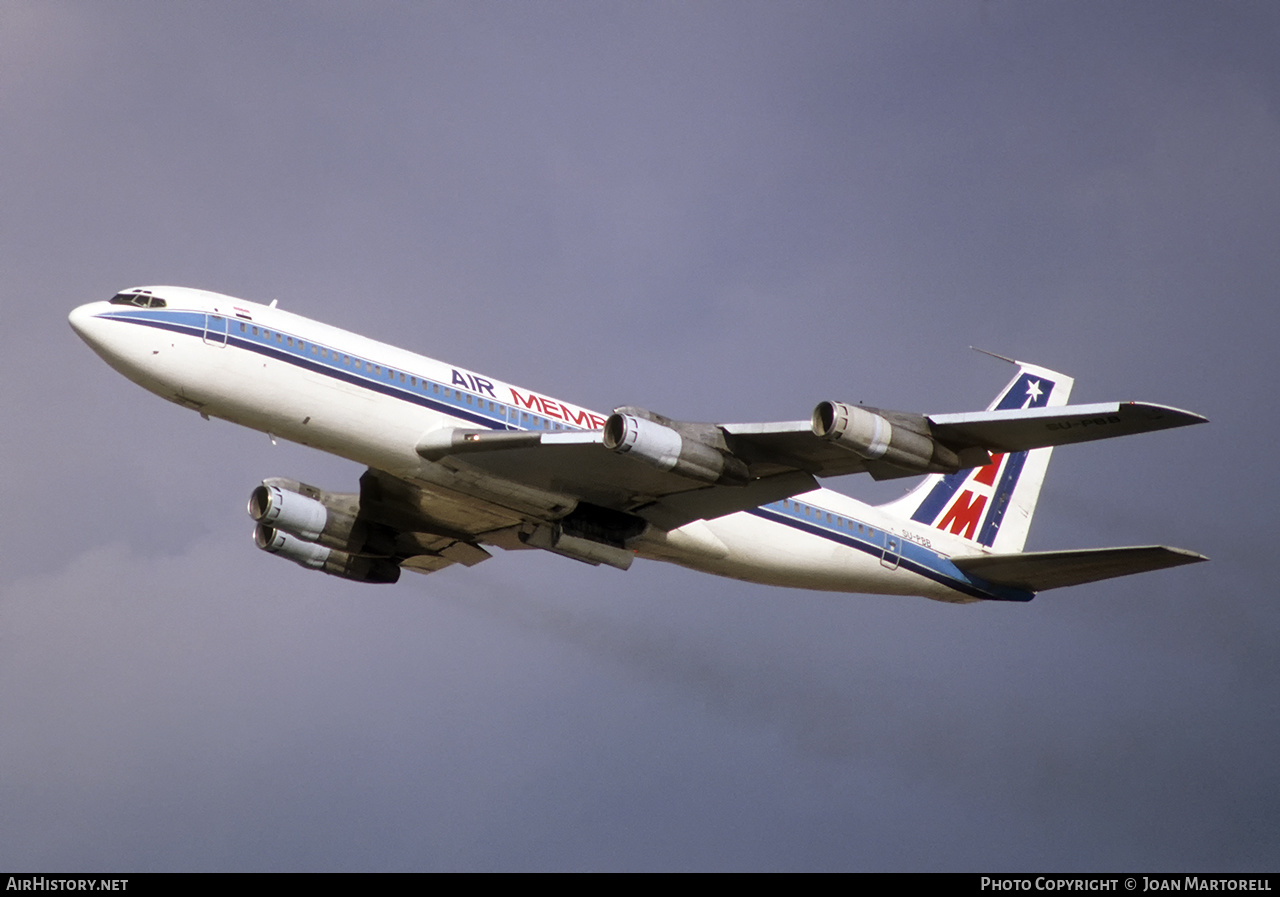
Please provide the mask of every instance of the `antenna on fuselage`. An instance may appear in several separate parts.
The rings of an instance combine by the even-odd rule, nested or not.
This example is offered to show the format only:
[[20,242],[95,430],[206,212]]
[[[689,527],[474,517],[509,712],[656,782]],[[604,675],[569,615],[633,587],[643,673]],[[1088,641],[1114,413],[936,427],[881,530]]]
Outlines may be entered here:
[[269,304],[268,308],[276,308],[278,301],[278,299],[273,299]]

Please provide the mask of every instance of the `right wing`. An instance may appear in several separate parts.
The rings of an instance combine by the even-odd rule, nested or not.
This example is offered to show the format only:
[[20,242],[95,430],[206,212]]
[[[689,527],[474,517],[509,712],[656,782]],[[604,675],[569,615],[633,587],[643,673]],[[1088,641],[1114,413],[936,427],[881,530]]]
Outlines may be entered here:
[[988,465],[991,455],[1100,439],[1204,422],[1202,416],[1162,406],[1135,402],[997,410],[962,414],[918,415],[824,401],[809,421],[714,424],[678,422],[637,408],[618,408],[601,431],[504,431],[446,428],[428,433],[416,447],[419,455],[433,464],[442,486],[493,499],[502,506],[544,508],[543,519],[556,519],[583,502],[635,516],[666,530],[758,506],[815,489],[816,478],[868,472],[877,480]]

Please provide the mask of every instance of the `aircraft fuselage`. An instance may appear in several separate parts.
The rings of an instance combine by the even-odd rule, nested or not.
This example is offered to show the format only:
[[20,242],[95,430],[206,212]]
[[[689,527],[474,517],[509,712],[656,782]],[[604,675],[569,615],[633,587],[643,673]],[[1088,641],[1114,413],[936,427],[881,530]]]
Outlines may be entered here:
[[[349,459],[492,517],[491,533],[503,533],[548,513],[538,502],[555,493],[554,482],[524,494],[520,486],[446,469],[421,454],[423,435],[453,428],[487,431],[562,433],[600,432],[607,415],[268,306],[200,290],[156,286],[146,308],[146,290],[131,294],[136,303],[96,302],[76,308],[69,317],[76,332],[115,369],[148,390],[188,408]],[[625,546],[637,556],[668,561],[709,573],[771,585],[836,591],[918,595],[956,603],[982,599],[1029,600],[1034,592],[994,585],[960,571],[949,558],[973,549],[972,543],[946,530],[905,519],[831,490],[819,489],[741,511],[664,530],[651,526]],[[495,534],[490,544],[523,547]]]

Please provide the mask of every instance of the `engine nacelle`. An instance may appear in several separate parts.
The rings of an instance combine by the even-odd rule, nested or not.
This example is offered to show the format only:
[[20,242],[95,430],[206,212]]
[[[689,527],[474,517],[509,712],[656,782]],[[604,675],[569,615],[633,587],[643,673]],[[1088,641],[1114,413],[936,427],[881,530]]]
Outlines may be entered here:
[[606,421],[603,433],[603,444],[612,451],[632,456],[659,469],[704,482],[731,485],[744,485],[751,479],[746,465],[738,459],[710,445],[688,437],[672,427],[632,414],[615,412]]
[[898,419],[896,423],[884,415],[863,407],[834,402],[822,402],[815,409],[812,419],[813,432],[820,437],[849,450],[869,461],[879,461],[914,473],[937,472],[954,472],[963,465],[954,451],[940,444],[927,433],[928,423],[922,416],[916,422],[910,416],[889,412]]
[[255,528],[254,537],[255,543],[260,549],[285,558],[307,568],[319,570],[337,577],[365,583],[394,583],[398,581],[401,569],[395,562],[384,558],[361,557],[301,539],[284,531],[259,523]]
[[365,535],[357,521],[358,497],[353,494],[332,494],[303,484],[281,479],[268,479],[251,493],[247,511],[254,521],[267,527],[289,533],[305,541],[344,551],[360,551],[364,548]]

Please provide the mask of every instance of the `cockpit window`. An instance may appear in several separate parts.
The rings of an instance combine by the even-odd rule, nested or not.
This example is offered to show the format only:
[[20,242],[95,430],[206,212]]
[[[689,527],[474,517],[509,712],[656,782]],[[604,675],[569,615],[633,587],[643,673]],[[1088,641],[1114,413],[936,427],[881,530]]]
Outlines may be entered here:
[[166,308],[166,301],[145,291],[118,293],[109,300],[111,304],[131,305],[143,308]]

